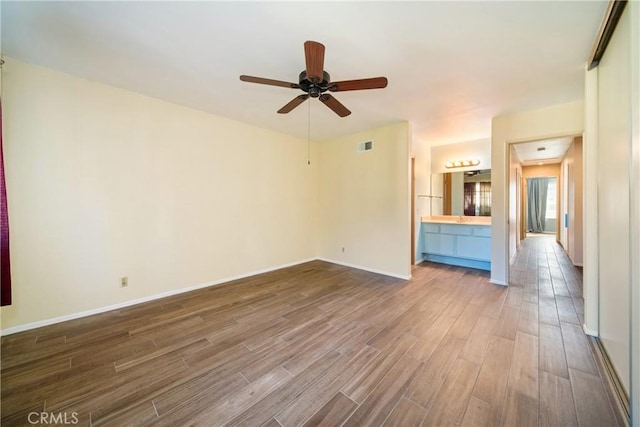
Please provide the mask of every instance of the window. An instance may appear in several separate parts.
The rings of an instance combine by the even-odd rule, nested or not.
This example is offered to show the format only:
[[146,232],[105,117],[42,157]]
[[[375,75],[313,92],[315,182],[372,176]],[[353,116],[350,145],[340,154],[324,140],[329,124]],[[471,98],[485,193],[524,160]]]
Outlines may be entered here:
[[491,182],[466,182],[464,185],[464,216],[491,216]]
[[557,191],[556,178],[550,178],[548,184],[547,188],[546,207],[546,211],[545,216],[547,220],[556,219],[557,213]]

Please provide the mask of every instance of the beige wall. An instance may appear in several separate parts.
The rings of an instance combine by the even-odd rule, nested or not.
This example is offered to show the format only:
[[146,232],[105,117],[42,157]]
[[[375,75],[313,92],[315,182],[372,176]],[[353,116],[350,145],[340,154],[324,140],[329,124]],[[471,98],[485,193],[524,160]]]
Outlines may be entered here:
[[432,174],[430,180],[431,178],[431,193],[434,197],[431,202],[432,204],[432,209],[430,215],[442,215],[444,210],[443,202],[444,192],[444,174],[439,173],[437,174]]
[[511,221],[516,221],[516,211],[511,212],[507,204],[510,184],[509,161],[508,155],[510,143],[524,142],[562,136],[573,136],[582,134],[584,126],[584,110],[582,101],[569,103],[515,114],[495,117],[492,121],[492,256],[491,282],[498,284],[507,284],[508,272],[508,261],[513,254],[515,243],[510,246],[510,239],[516,240],[517,234],[508,232]]
[[522,168],[523,178],[546,177],[554,177],[558,178],[560,175],[560,163],[554,164],[541,165],[523,166]]
[[441,204],[441,199],[434,199],[425,196],[433,195],[431,176],[431,149],[430,145],[423,141],[419,141],[415,136],[412,136],[411,145],[412,155],[415,159],[415,207],[416,211],[414,219],[415,243],[416,248],[415,253],[415,262],[422,262],[421,244],[420,240],[421,236],[420,229],[422,216],[430,216],[432,211],[436,208],[435,202],[440,201],[439,207]]
[[[404,278],[410,277],[410,183],[409,179],[410,151],[410,126],[405,122],[323,142],[319,145],[319,210],[320,216],[319,257],[330,261]],[[357,144],[373,139],[373,151],[357,152]]]
[[[405,122],[322,143],[311,143],[311,165],[307,165],[307,141],[8,59],[3,69],[5,158],[12,237],[11,241],[14,305],[0,309],[3,334],[123,306],[317,258],[400,277],[410,277],[410,126]],[[374,151],[357,153],[355,144],[373,138]],[[120,277],[128,276],[129,287],[119,287]]]
[[[302,140],[4,58],[3,84],[4,143],[9,205],[14,304],[1,309],[3,331],[20,326],[137,301],[317,257],[318,168],[317,153],[314,143],[311,166],[307,165],[307,142]],[[120,289],[119,277],[128,275],[129,287]]]
[[568,226],[566,229],[566,242],[562,242],[564,247],[568,254],[574,265],[583,266],[583,167],[582,144],[582,137],[576,137],[567,151],[562,163],[562,167],[566,167],[568,177],[567,182],[562,182],[562,191],[567,193],[567,202]]
[[[487,138],[478,140],[468,141],[451,144],[435,146],[431,147],[431,169],[432,173],[443,173],[457,171],[455,172],[470,170],[487,169],[491,169],[491,140]],[[466,168],[456,168],[455,170],[445,169],[445,163],[460,160],[471,160],[476,159],[480,160],[480,165]]]
[[[520,234],[521,224],[521,213],[520,209],[522,197],[522,168],[513,146],[510,147],[509,166],[509,199],[508,210],[509,225],[508,229],[509,237],[509,246],[510,262],[515,255],[520,243],[521,238]],[[492,182],[492,191],[495,184]]]

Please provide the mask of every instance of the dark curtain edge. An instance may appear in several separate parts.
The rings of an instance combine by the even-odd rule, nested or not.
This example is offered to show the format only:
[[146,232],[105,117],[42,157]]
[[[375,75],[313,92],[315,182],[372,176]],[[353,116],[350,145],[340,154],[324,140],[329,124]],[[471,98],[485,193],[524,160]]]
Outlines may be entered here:
[[4,162],[3,141],[2,106],[0,101],[0,305],[3,306],[11,305],[12,301],[10,262],[9,231],[8,212],[8,206],[6,188]]

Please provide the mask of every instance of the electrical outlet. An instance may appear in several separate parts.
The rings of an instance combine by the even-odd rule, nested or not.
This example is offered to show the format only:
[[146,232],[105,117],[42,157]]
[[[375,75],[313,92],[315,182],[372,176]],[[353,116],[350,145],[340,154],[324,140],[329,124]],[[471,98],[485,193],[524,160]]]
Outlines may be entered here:
[[122,277],[121,276],[120,283],[120,287],[127,287],[128,285],[128,277],[126,276]]

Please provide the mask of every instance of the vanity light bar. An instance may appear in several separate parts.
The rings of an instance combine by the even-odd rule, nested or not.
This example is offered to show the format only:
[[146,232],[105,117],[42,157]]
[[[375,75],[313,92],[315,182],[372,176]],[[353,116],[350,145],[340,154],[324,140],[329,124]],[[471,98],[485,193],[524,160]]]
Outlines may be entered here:
[[446,168],[454,168],[465,167],[476,166],[480,164],[480,160],[476,159],[472,159],[474,160],[464,160],[460,161],[448,162],[445,165]]

